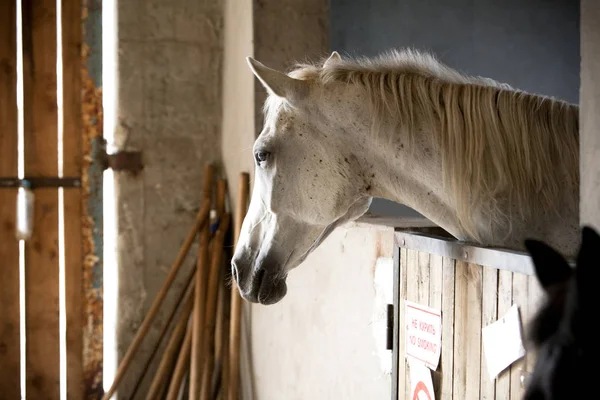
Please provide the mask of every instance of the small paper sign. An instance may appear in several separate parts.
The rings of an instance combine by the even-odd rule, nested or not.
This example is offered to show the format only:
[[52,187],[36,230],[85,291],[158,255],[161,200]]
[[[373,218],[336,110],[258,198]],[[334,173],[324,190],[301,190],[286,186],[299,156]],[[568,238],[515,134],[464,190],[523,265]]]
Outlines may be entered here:
[[411,390],[409,399],[414,400],[435,400],[435,394],[430,370],[420,362],[416,362],[412,360],[409,362],[410,378]]
[[441,351],[441,311],[414,303],[409,301],[405,301],[406,341],[406,356],[423,363],[432,370],[436,370],[439,362]]
[[500,373],[514,362],[523,357],[526,353],[522,342],[521,329],[518,306],[515,303],[504,316],[495,322],[487,326],[482,329],[482,336],[483,348],[490,380],[494,380]]

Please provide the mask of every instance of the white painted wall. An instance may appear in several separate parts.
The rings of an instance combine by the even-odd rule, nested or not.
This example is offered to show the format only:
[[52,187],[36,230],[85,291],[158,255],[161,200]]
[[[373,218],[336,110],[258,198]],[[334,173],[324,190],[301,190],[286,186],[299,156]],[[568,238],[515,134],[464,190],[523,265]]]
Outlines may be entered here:
[[374,291],[374,269],[378,255],[391,257],[393,234],[391,229],[358,224],[351,227],[338,229],[296,270],[288,276],[288,294],[281,302],[271,306],[252,305],[252,356],[257,400],[342,399],[346,400],[387,399],[391,396],[391,375],[384,374],[377,354],[376,341],[373,331]]

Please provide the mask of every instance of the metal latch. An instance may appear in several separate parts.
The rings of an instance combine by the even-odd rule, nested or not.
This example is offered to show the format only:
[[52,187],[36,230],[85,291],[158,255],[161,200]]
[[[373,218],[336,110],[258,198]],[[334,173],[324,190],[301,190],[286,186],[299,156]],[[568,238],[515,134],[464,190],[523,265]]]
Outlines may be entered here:
[[109,169],[109,168],[115,171],[125,171],[130,172],[134,175],[137,175],[143,168],[142,155],[140,151],[130,151],[120,150],[114,153],[108,154],[106,150],[106,142],[104,138],[98,136],[98,150],[94,155],[94,159],[99,163],[103,170]]
[[22,179],[11,177],[0,177],[0,188],[13,188],[22,187],[26,181],[32,189],[39,188],[57,188],[61,187],[66,188],[77,188],[81,187],[81,179],[77,177],[26,177]]

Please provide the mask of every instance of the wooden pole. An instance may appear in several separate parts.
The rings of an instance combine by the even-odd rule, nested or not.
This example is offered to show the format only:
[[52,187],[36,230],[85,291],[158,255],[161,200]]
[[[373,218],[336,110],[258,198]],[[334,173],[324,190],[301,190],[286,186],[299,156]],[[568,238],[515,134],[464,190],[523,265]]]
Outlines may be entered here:
[[162,287],[158,293],[150,309],[146,315],[141,325],[118,368],[113,382],[110,388],[103,397],[104,400],[110,399],[115,393],[117,388],[142,341],[149,329],[167,293],[186,257],[192,244],[197,232],[207,225],[210,208],[210,201],[204,200],[201,208],[197,215],[196,220],[193,226],[183,244],[172,266]]
[[211,265],[208,283],[206,307],[206,316],[203,336],[205,360],[203,364],[206,372],[202,384],[200,400],[210,400],[211,379],[214,362],[214,342],[216,314],[216,304],[218,291],[224,240],[230,221],[230,213],[225,213],[219,225],[215,238],[212,249]]
[[181,347],[174,373],[168,389],[166,400],[176,400],[178,396],[185,373],[189,367],[189,360],[191,352],[192,337],[193,329],[192,324],[188,324],[183,344]]
[[[239,400],[240,371],[240,338],[241,316],[242,304],[236,282],[232,280],[231,296],[230,327],[229,352],[229,381],[227,400]],[[246,214],[249,195],[249,173],[241,173],[239,180],[238,198],[236,204],[234,228],[234,246],[237,246],[242,224]]]
[[187,284],[184,290],[180,294],[178,299],[160,333],[157,341],[150,355],[146,361],[142,371],[138,377],[132,393],[132,398],[136,398],[139,389],[142,382],[148,371],[150,365],[155,356],[156,355],[169,327],[175,316],[181,304],[188,301],[188,298],[192,298],[192,293],[194,292],[195,282],[195,277],[196,267],[191,268],[186,278]]
[[[210,235],[210,228],[208,225],[201,233],[197,267],[196,272],[196,282],[193,311],[190,368],[189,395],[190,400],[197,399],[197,394],[200,390],[202,361],[204,357],[202,343],[204,333],[202,329],[205,319],[206,283],[208,273],[209,261]],[[205,168],[204,193],[204,199],[212,199],[212,186],[214,179],[214,171],[212,165],[208,164]]]
[[[212,377],[212,386],[211,393],[219,393],[219,388],[213,386],[216,384],[220,387],[225,387],[228,375],[228,357],[229,313],[228,300],[230,299],[225,297],[225,290],[228,289],[224,284],[225,272],[222,267],[224,262],[221,262],[220,273],[218,283],[217,316],[215,330],[215,370]],[[217,183],[217,207],[216,209],[218,218],[222,218],[225,211],[227,188],[226,180],[221,179]]]
[[186,333],[186,329],[192,308],[194,299],[193,295],[194,291],[189,291],[186,295],[185,302],[181,312],[179,320],[175,327],[167,345],[147,395],[146,400],[150,400],[159,399],[160,395],[164,388],[164,385],[172,366],[176,359],[177,353],[180,347],[182,339]]

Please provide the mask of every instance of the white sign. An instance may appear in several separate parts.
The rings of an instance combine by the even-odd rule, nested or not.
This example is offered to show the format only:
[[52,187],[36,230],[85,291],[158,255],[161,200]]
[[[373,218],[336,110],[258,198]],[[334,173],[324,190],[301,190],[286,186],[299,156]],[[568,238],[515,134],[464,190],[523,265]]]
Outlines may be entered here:
[[435,400],[435,394],[430,370],[421,363],[419,362],[409,361],[410,378],[411,390],[409,399],[414,400]]
[[406,356],[423,363],[432,370],[436,370],[439,362],[441,351],[441,311],[414,303],[409,301],[405,301],[405,311],[406,331],[405,338]]
[[482,336],[483,348],[490,380],[494,380],[501,372],[517,360],[525,356],[525,351],[522,340],[521,333],[521,325],[518,307],[515,303],[504,316],[495,322],[487,326],[482,329]]

